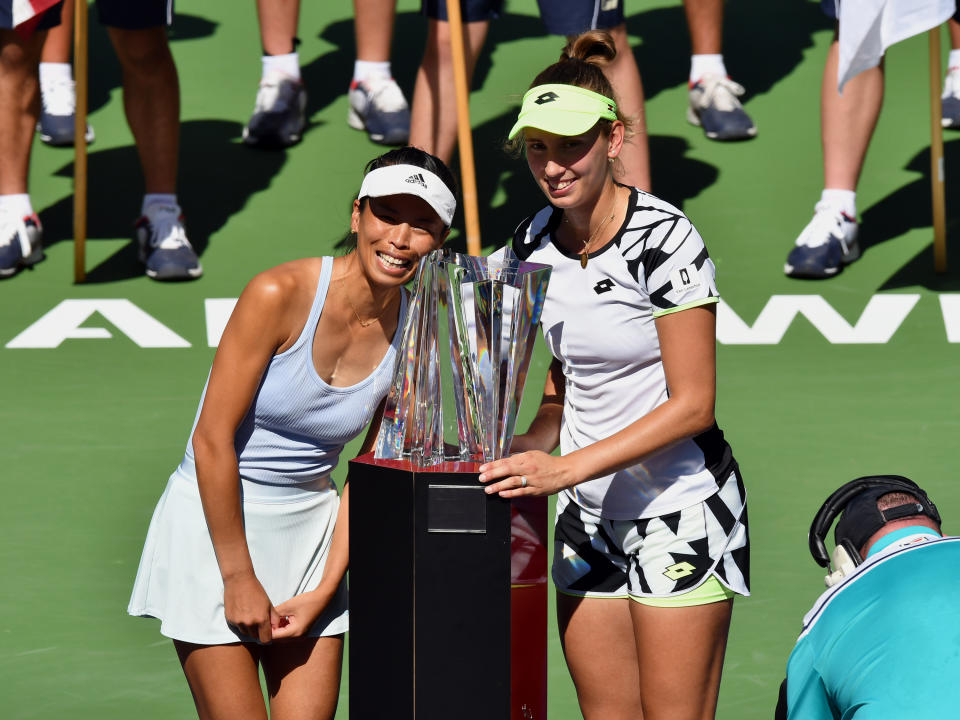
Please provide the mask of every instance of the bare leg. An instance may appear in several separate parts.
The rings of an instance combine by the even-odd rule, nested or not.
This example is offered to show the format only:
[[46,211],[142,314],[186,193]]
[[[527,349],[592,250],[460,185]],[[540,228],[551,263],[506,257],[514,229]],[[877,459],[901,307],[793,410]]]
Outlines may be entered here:
[[632,133],[622,147],[616,174],[617,180],[625,184],[634,186],[646,191],[651,191],[651,182],[647,132],[645,116],[643,87],[639,70],[629,43],[625,23],[609,30],[615,42],[617,53],[615,60],[603,70],[616,92],[620,113],[633,120],[631,128]]
[[960,49],[960,24],[952,18],[947,22],[951,43],[951,49]]
[[838,43],[835,39],[829,49],[823,75],[821,93],[821,122],[825,188],[855,191],[869,144],[881,110],[884,90],[883,65],[865,71],[857,75],[846,84],[842,96],[837,93]]
[[691,42],[692,54],[722,54],[722,37],[724,0],[683,0]]
[[643,718],[636,648],[630,606],[632,601],[625,599],[583,599],[557,593],[558,624],[567,665],[576,688],[581,711],[585,720],[636,720]]
[[297,35],[300,4],[300,0],[257,0],[257,9],[261,40],[264,52],[268,55],[282,55],[294,52],[294,39]]
[[43,45],[41,62],[48,63],[72,63],[72,52],[74,13],[74,4],[71,0],[67,0],[63,5],[61,12],[61,24],[48,30],[47,38]]
[[[448,22],[430,19],[425,53],[416,78],[411,121],[410,144],[428,151],[449,163],[457,143],[457,123],[456,100],[450,44],[450,26]],[[488,21],[464,23],[464,37],[468,82],[472,79],[477,59],[484,43],[489,25]]]
[[254,645],[240,644],[205,646],[173,641],[176,650],[191,690],[200,720],[234,720],[239,717],[248,720],[267,720],[267,713],[260,686],[257,662],[258,649]]
[[263,648],[262,661],[270,702],[270,712],[272,720],[332,720],[335,714],[339,695],[343,648],[343,635],[333,637],[303,638],[282,641]]
[[108,30],[122,68],[124,106],[128,123],[136,141],[147,193],[176,193],[179,133],[179,89],[177,72],[167,41],[165,27],[137,30],[110,28]]
[[714,720],[733,600],[705,605],[680,608],[657,608],[630,601],[630,611],[633,618],[640,671],[640,692],[642,699],[644,720]]
[[27,193],[27,187],[31,147],[40,107],[39,83],[37,69],[46,32],[37,32],[25,40],[12,30],[0,30],[0,195]]
[[386,62],[390,60],[393,29],[394,25],[396,0],[354,0],[354,26],[356,42],[356,59],[371,62]]

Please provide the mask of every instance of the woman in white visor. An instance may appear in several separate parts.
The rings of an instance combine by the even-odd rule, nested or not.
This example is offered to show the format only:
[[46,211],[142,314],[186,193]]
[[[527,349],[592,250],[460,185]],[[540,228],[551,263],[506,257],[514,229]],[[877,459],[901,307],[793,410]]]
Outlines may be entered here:
[[161,619],[160,633],[172,639],[201,719],[266,720],[267,714],[257,668],[264,670],[271,715],[276,718],[333,718],[336,708],[347,619],[346,583],[348,485],[339,493],[330,477],[344,445],[369,427],[362,453],[372,448],[398,350],[407,301],[404,285],[413,278],[420,258],[441,246],[448,234],[455,207],[456,183],[448,168],[437,158],[411,146],[388,152],[369,163],[350,219],[357,246],[343,257],[318,257],[289,262],[258,274],[244,290],[222,336],[183,460],[170,478],[151,521],[128,613]]

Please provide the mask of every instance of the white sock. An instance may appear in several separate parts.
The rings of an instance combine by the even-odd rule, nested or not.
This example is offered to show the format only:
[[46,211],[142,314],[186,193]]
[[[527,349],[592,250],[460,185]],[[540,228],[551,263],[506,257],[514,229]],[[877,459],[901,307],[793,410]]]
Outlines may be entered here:
[[30,216],[34,212],[30,201],[29,194],[12,194],[0,195],[0,212],[10,212],[16,217],[21,219]]
[[150,193],[144,195],[142,206],[141,214],[145,215],[149,206],[154,205],[178,206],[176,194]]
[[712,74],[727,77],[728,74],[724,62],[722,54],[706,54],[696,55],[691,55],[691,66],[689,79],[690,85],[695,84],[703,75]]
[[298,52],[287,53],[289,54],[277,55],[266,55],[262,56],[262,77],[266,77],[271,74],[281,73],[297,80],[301,78],[299,59]]
[[821,196],[821,202],[838,209],[852,219],[856,218],[856,191],[841,189],[823,189]]
[[41,62],[39,65],[39,77],[41,86],[49,85],[59,80],[73,82],[72,67],[70,63],[55,63]]
[[369,78],[383,78],[387,79],[392,77],[391,61],[379,62],[355,60],[353,82],[360,82]]
[[952,49],[949,54],[948,63],[948,69],[960,67],[960,49]]

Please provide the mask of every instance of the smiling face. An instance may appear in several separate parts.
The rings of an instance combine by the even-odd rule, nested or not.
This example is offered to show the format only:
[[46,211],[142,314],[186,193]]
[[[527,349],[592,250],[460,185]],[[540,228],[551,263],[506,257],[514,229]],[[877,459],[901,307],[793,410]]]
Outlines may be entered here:
[[570,136],[558,135],[534,128],[524,128],[524,141],[528,165],[535,180],[551,204],[562,209],[582,208],[586,209],[595,205],[607,182],[613,182],[609,169],[610,159],[618,155],[622,146],[624,126],[617,120],[611,124],[609,133],[605,132],[601,123],[597,123],[592,129],[580,135]]
[[449,231],[430,205],[421,198],[411,195],[391,195],[379,197],[368,197],[362,205],[360,201],[355,201],[351,221],[351,230],[357,234],[357,255],[366,275],[373,283],[393,286],[402,285],[412,279],[421,257],[441,246]]

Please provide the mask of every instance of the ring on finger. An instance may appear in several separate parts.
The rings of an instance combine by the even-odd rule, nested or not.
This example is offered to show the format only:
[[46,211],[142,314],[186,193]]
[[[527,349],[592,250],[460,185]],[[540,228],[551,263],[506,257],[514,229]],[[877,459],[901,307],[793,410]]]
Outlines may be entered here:
[[528,483],[527,477],[525,476],[521,476],[520,479],[521,482],[520,487],[523,488],[527,487]]

